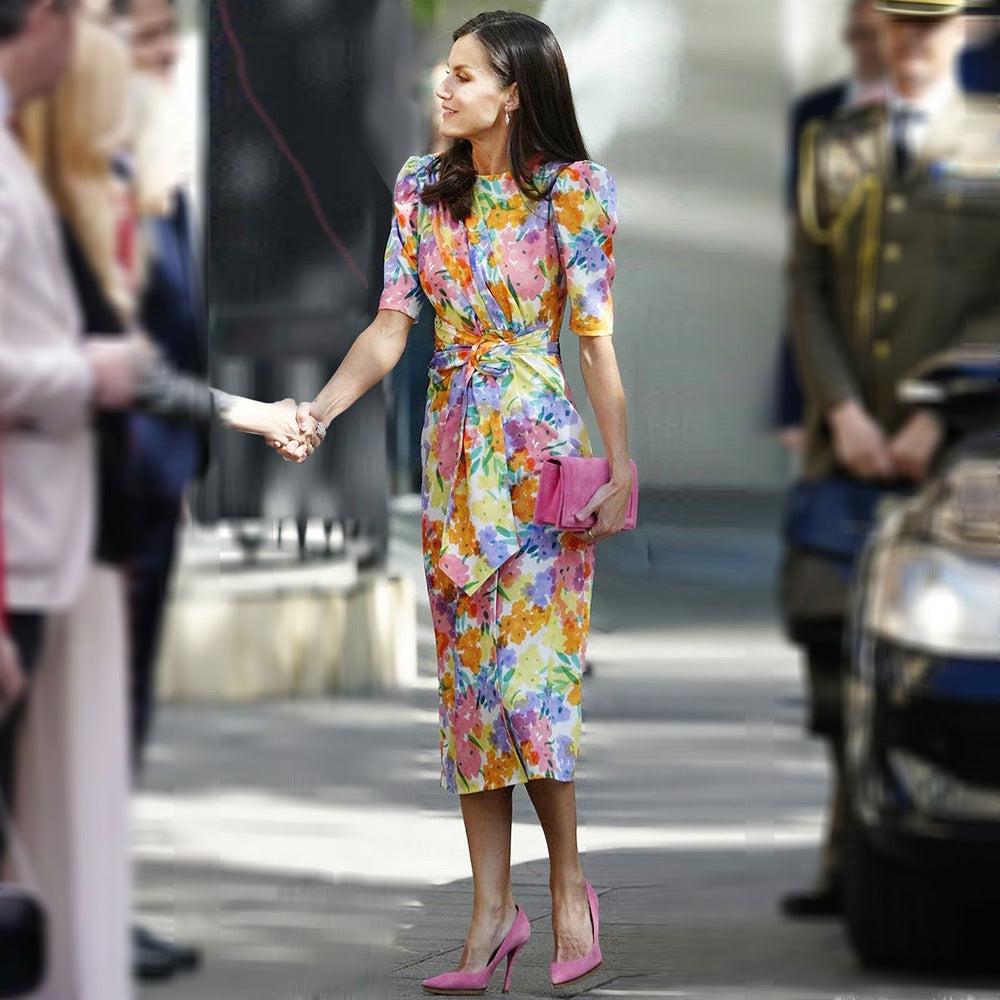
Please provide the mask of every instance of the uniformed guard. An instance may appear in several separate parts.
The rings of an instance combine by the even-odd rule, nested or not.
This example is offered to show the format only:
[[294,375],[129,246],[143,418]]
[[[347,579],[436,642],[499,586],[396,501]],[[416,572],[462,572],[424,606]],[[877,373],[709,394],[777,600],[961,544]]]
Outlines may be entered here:
[[877,105],[847,110],[830,122],[805,129],[790,279],[790,321],[794,352],[807,399],[804,480],[792,493],[781,590],[789,636],[804,647],[810,700],[810,730],[830,741],[834,771],[828,834],[818,883],[813,892],[786,897],[782,909],[794,916],[839,913],[839,843],[845,811],[842,789],[841,681],[845,660],[843,628],[849,594],[850,552],[861,540],[834,537],[850,530],[851,512],[869,511],[881,490],[907,488],[923,479],[943,441],[943,430],[933,415],[898,401],[896,384],[919,363],[944,348],[961,343],[1000,342],[1000,116],[995,99],[973,99],[960,91],[955,67],[964,41],[963,0],[876,0],[883,17],[889,77],[888,98]]
[[[805,128],[828,120],[841,110],[883,99],[885,72],[880,15],[875,9],[875,0],[849,0],[841,38],[851,54],[851,72],[845,79],[805,94],[793,104],[789,118],[789,158],[786,179],[786,198],[790,216],[796,211],[802,134]],[[787,327],[781,334],[776,390],[775,424],[782,444],[797,456],[801,452],[804,435],[803,428],[804,401],[800,384],[794,365]]]

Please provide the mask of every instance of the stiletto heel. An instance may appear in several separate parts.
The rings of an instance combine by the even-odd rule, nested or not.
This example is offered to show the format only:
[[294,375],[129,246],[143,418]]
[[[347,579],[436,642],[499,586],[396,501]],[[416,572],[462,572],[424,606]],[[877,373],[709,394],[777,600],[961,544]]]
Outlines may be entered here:
[[506,994],[510,992],[510,983],[513,964],[523,945],[520,945],[508,955],[506,971],[502,992]]
[[478,972],[470,973],[455,971],[447,972],[423,981],[422,986],[425,992],[437,995],[480,995],[484,993],[495,970],[503,958],[507,957],[507,965],[503,993],[509,992],[512,968],[518,953],[530,937],[531,931],[530,923],[521,908],[517,907],[515,919],[510,929],[492,956],[486,968]]
[[575,983],[594,972],[602,963],[602,957],[599,939],[599,911],[598,898],[591,884],[585,883],[593,931],[593,944],[591,950],[583,957],[563,962],[553,961],[550,966],[550,976],[553,986],[559,987]]

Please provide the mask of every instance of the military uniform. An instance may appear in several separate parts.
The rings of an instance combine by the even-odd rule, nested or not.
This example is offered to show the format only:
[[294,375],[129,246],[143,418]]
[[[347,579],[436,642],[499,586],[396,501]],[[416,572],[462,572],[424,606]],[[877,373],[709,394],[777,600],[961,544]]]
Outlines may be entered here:
[[[907,423],[914,410],[897,399],[897,384],[921,362],[941,350],[960,343],[1000,343],[1000,111],[995,100],[969,98],[956,89],[926,122],[925,134],[901,170],[894,145],[898,133],[889,102],[844,111],[829,122],[807,128],[803,134],[797,214],[790,271],[789,322],[806,404],[805,479],[818,480],[852,475],[838,464],[826,415],[838,402],[857,399],[890,439]],[[810,685],[810,728],[831,739],[836,774],[842,766],[840,717],[841,633],[849,599],[848,580],[817,555],[789,547],[782,572],[782,599],[791,635],[806,646]],[[844,810],[841,782],[836,779],[820,893],[834,891],[839,862],[838,843]],[[961,9],[961,0],[882,0],[877,6],[894,16],[947,16]]]
[[1000,114],[993,99],[977,103],[957,93],[931,124],[918,154],[900,178],[894,172],[887,104],[849,111],[819,129],[807,129],[803,139],[803,164],[792,268],[791,324],[797,360],[806,388],[808,413],[805,476],[816,480],[838,472],[825,412],[849,396],[859,400],[888,435],[895,434],[911,415],[911,408],[897,401],[896,388],[901,379],[928,356],[957,342],[1000,342]]
[[[994,99],[969,99],[958,91],[931,123],[917,155],[902,176],[895,173],[888,104],[848,110],[829,123],[805,130],[793,257],[790,270],[790,321],[794,350],[806,397],[805,478],[815,480],[847,474],[838,466],[826,414],[835,404],[852,397],[858,400],[891,438],[914,412],[897,398],[897,384],[925,358],[955,343],[1000,343],[1000,112]],[[789,618],[826,620],[842,617],[848,595],[842,578],[811,559],[790,553],[783,580],[783,602]]]

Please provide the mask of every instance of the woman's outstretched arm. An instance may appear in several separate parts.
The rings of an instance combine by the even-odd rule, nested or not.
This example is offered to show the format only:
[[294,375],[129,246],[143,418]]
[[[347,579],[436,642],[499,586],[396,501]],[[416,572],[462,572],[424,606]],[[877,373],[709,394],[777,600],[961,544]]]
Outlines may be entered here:
[[299,428],[305,431],[316,421],[326,426],[392,370],[402,356],[413,319],[404,313],[389,309],[378,310],[373,322],[361,333],[334,374],[312,402],[299,404]]

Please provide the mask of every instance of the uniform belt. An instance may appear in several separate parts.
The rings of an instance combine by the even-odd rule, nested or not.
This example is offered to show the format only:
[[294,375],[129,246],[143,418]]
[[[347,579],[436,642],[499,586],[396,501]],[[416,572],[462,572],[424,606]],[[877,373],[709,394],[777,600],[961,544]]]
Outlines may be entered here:
[[549,327],[540,326],[523,330],[461,329],[438,324],[438,349],[431,359],[432,376],[449,399],[437,425],[439,472],[449,488],[438,567],[457,585],[472,595],[521,547],[510,493],[511,483],[502,410],[503,380],[511,374],[515,365],[522,365],[541,376],[547,385],[554,384],[551,356],[559,357],[558,341],[551,341]]

